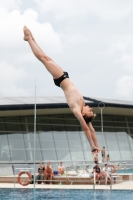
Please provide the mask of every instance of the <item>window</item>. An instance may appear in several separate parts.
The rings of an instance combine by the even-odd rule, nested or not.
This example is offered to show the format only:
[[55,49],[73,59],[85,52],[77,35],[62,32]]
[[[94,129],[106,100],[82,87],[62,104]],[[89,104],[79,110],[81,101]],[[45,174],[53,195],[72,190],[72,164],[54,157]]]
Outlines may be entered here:
[[[36,162],[40,162],[44,159],[42,159],[42,154],[41,150],[35,150],[35,160]],[[28,161],[34,162],[34,150],[29,150],[31,149],[27,150],[26,151],[28,159]]]
[[71,154],[72,160],[76,161],[80,161],[85,160],[84,156],[83,151],[71,151]]
[[5,118],[5,123],[7,132],[8,131],[22,131],[22,126],[21,125],[20,118],[18,117],[8,117],[10,118]]
[[53,160],[57,160],[57,158],[55,150],[42,150],[43,157],[43,161],[47,161],[48,160],[52,161]]
[[14,161],[20,161],[24,162],[27,161],[26,154],[25,150],[12,150],[10,151],[11,155],[11,160]]
[[71,156],[69,150],[60,150],[62,151],[57,150],[57,156],[58,160],[65,161],[66,160],[67,161],[71,160]]
[[69,149],[68,145],[68,141],[66,140],[55,140],[54,143],[55,141],[55,145],[56,149],[62,149],[63,150],[64,149],[65,150]]
[[46,140],[47,141],[40,141],[41,147],[41,149],[45,150],[43,149],[45,149],[49,150],[47,149],[55,149],[54,141],[50,141]]

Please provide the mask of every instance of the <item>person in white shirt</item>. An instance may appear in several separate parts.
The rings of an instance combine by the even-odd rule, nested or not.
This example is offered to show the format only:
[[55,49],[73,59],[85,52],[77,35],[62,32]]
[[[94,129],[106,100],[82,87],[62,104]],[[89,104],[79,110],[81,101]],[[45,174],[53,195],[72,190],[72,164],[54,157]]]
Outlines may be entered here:
[[107,186],[107,182],[108,180],[111,181],[111,169],[107,163],[106,162],[104,169],[103,167],[103,171],[105,178],[105,183]]
[[63,162],[60,162],[59,166],[58,167],[58,174],[63,175],[65,171],[65,166],[64,168]]
[[111,176],[116,170],[115,166],[111,164],[106,163],[104,169],[103,167],[103,171],[105,176],[105,183],[107,186],[107,181],[110,180],[111,182]]

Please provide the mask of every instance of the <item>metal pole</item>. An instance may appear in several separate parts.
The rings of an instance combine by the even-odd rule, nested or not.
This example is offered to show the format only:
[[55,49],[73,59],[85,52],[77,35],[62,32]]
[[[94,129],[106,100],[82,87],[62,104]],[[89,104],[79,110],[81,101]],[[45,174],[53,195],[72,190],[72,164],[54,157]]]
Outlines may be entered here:
[[15,178],[15,169],[13,164],[14,177],[14,190],[15,188],[15,181],[16,183]]
[[111,169],[111,180],[110,185],[110,189],[112,189],[112,167]]
[[101,129],[103,133],[103,120],[102,109],[101,110]]
[[34,112],[34,191],[35,189],[35,155],[36,141],[36,79],[35,81],[35,99]]
[[104,138],[103,131],[103,111],[102,111],[105,107],[105,104],[102,102],[101,101],[98,105],[99,109],[101,110],[101,129],[103,138]]
[[93,189],[95,189],[96,181],[96,175],[95,170],[93,174],[94,176],[94,182]]

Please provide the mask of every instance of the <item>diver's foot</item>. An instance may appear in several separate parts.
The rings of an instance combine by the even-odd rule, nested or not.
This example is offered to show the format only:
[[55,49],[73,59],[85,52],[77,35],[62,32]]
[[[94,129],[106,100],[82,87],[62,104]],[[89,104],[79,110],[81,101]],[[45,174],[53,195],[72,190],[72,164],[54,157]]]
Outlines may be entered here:
[[31,38],[33,37],[31,32],[25,25],[23,29],[24,35],[24,40],[27,41]]

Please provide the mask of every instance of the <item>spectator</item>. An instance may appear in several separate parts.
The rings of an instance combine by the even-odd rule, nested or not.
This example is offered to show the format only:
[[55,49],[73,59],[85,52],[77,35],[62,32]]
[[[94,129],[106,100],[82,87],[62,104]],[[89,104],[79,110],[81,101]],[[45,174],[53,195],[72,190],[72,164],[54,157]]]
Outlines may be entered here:
[[65,171],[65,166],[64,168],[63,162],[60,162],[59,166],[58,167],[58,174],[63,175]]
[[107,165],[110,167],[110,173],[112,174],[116,172],[116,167],[114,165],[110,164]]
[[40,165],[38,169],[38,176],[37,174],[35,181],[36,179],[36,182],[41,184],[43,182],[44,178],[44,172],[45,168],[43,166],[41,162]]
[[99,185],[100,183],[100,179],[103,175],[103,173],[102,173],[100,168],[98,164],[96,164],[93,168],[93,175],[95,171],[96,183],[98,182]]
[[99,160],[98,159],[98,152],[96,150],[93,154],[94,163],[97,164],[98,164]]
[[103,171],[105,178],[105,183],[107,186],[107,182],[108,180],[111,181],[112,172],[113,174],[116,170],[115,166],[111,164],[106,163],[104,169],[103,167]]
[[107,164],[110,159],[110,157],[108,153],[106,156],[106,160]]
[[102,157],[102,161],[104,164],[105,160],[105,157],[106,153],[105,148],[104,146],[101,151]]
[[118,165],[116,167],[117,170],[120,170],[122,168],[118,162]]
[[48,161],[46,167],[49,166],[51,169],[52,167],[50,161]]
[[53,171],[51,165],[50,166],[50,161],[48,161],[46,166],[45,169],[44,173],[45,177],[44,175],[44,180],[48,179],[49,181],[50,179],[50,184],[52,184]]

